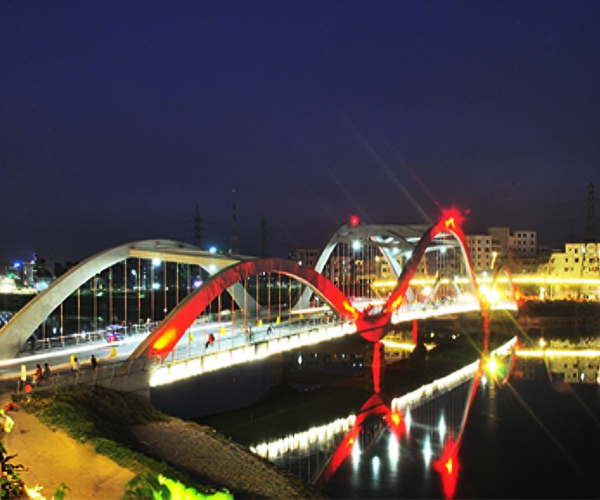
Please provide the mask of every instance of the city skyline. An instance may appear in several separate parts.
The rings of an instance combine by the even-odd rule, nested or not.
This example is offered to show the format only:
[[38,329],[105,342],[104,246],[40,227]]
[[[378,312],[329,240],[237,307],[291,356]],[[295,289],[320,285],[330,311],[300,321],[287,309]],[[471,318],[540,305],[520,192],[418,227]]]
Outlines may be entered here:
[[205,244],[229,245],[232,191],[235,187],[241,252],[259,255],[262,215],[268,220],[270,253],[281,255],[298,246],[320,246],[337,227],[355,214],[370,223],[423,224],[438,217],[442,206],[468,211],[465,229],[474,233],[494,226],[536,230],[540,244],[559,248],[572,234],[576,240],[584,237],[588,183],[598,186],[599,58],[600,35],[596,28],[600,6],[593,1],[496,2],[329,2],[292,3],[142,2],[84,4],[3,3],[0,7],[0,111],[0,156],[5,186],[2,198],[0,260],[25,259],[34,252],[50,261],[78,260],[121,243],[148,238],[168,238],[191,242],[196,204],[203,220]]

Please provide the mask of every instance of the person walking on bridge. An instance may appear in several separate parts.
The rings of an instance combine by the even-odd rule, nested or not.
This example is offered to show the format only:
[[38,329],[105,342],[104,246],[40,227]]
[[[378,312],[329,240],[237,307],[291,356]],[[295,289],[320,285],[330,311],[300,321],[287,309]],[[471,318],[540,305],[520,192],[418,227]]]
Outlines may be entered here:
[[98,363],[98,361],[94,354],[92,354],[91,357],[90,361],[92,370],[96,370]]

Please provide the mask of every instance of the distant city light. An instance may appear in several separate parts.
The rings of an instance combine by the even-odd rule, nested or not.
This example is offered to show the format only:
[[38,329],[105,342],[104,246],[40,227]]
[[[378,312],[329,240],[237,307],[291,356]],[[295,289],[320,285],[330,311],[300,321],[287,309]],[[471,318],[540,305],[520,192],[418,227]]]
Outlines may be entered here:
[[19,269],[21,266],[21,262],[15,262],[14,265],[15,268]]
[[214,246],[212,246],[209,248],[209,252],[213,254],[217,252],[217,248]]
[[160,289],[160,284],[158,283],[153,283],[152,288],[155,290]]

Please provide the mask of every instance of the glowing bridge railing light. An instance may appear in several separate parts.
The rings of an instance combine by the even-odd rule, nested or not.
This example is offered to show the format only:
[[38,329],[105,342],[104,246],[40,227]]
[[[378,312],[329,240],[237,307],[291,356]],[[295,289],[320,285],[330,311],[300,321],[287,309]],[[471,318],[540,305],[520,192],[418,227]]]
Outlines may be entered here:
[[[425,403],[434,398],[446,393],[474,377],[477,371],[480,361],[476,361],[449,375],[424,386],[414,391],[392,400],[391,408],[393,412],[403,411],[407,408],[415,408]],[[510,351],[516,342],[517,338],[515,337],[499,348],[493,351],[493,355],[501,356],[508,355]]]
[[196,358],[174,362],[153,369],[150,376],[150,387],[168,384],[173,382],[242,363],[258,360],[283,351],[314,344],[329,339],[351,334],[356,332],[356,325],[347,323],[328,326],[305,332],[292,334],[275,339],[270,339],[247,346],[224,350],[218,353],[205,354]]
[[[533,284],[560,284],[583,285],[600,285],[600,279],[596,278],[567,278],[543,276],[528,274],[523,275],[513,275],[512,280],[513,283]],[[413,278],[410,282],[410,286],[417,286],[432,285],[436,282],[436,278]],[[397,283],[396,279],[386,281],[377,281],[372,284],[377,288],[393,288]],[[487,283],[491,283],[493,279],[491,276],[478,276],[476,281],[480,284]],[[498,276],[496,283],[509,283],[509,278],[506,276]],[[467,284],[470,280],[461,277],[454,281],[458,284]],[[446,284],[450,283],[448,277],[440,280],[442,284]]]
[[[476,298],[472,296],[463,296],[462,303],[454,304],[439,305],[419,303],[401,307],[392,314],[392,323],[395,324],[416,319],[424,319],[434,317],[480,311],[480,305]],[[492,305],[491,310],[507,310],[518,311],[518,305],[510,300],[501,300],[497,303]]]
[[297,449],[305,449],[311,444],[319,442],[327,442],[342,432],[346,433],[351,429],[356,420],[356,416],[351,415],[346,418],[340,418],[328,424],[311,428],[306,431],[287,436],[278,440],[260,444],[256,446],[250,446],[250,450],[264,458],[273,459],[284,454]]
[[557,356],[566,357],[600,357],[600,350],[555,350],[551,349],[541,350],[523,350],[519,349],[517,352],[519,357],[550,357]]

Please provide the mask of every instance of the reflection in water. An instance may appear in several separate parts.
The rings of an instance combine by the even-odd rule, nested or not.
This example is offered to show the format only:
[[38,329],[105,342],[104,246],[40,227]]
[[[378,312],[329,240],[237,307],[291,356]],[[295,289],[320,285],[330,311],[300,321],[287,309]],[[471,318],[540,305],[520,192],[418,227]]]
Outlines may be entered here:
[[[468,383],[422,407],[411,409],[411,431],[398,441],[391,432],[383,432],[370,449],[364,450],[360,464],[343,463],[323,492],[332,498],[600,498],[600,477],[596,474],[599,463],[597,454],[600,449],[600,391],[597,386],[576,384],[568,391],[558,391],[548,380],[545,370],[539,370],[538,378],[531,380],[511,380],[510,385],[501,385],[501,381],[488,378],[487,384],[480,383],[459,450],[455,445],[459,435],[462,410],[469,391]],[[442,414],[447,428],[444,440],[439,431]],[[431,448],[431,463],[427,464],[425,451],[427,439]],[[379,469],[374,482],[373,457],[379,457]]]
[[444,448],[438,460],[434,461],[434,467],[441,477],[443,486],[444,494],[447,499],[454,498],[458,476],[460,466],[458,458],[458,451],[453,440],[450,438],[446,443]]

